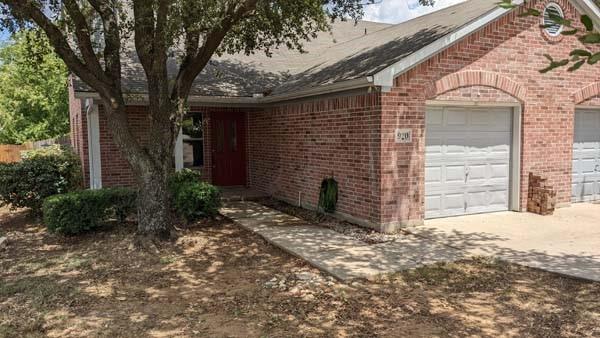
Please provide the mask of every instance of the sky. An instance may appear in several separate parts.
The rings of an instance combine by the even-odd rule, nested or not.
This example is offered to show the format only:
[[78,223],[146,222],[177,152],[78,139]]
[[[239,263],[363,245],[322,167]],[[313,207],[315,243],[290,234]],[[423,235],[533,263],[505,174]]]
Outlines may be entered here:
[[380,0],[381,2],[371,5],[365,6],[365,15],[363,20],[390,23],[399,23],[449,6],[466,1],[464,0],[434,0],[435,4],[432,6],[424,6],[420,5],[418,0]]

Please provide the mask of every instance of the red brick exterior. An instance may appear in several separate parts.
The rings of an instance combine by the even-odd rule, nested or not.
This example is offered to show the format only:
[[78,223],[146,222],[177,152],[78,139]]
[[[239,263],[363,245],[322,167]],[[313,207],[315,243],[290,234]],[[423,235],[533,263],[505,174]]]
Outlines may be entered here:
[[317,205],[319,188],[323,178],[332,176],[337,179],[340,187],[339,192],[338,211],[375,224],[379,224],[380,184],[380,95],[377,93],[323,98],[273,107],[262,111],[249,114],[249,153],[250,185],[291,202],[313,207]]
[[[518,17],[517,13],[511,13],[491,24],[397,78],[393,89],[382,97],[384,128],[382,132],[382,146],[385,150],[382,156],[382,223],[391,222],[409,223],[422,220],[424,213],[424,120],[427,99],[502,102],[507,101],[507,95],[522,103],[521,207],[524,208],[527,198],[528,173],[532,172],[549,178],[550,184],[557,189],[559,203],[569,203],[571,194],[571,185],[573,126],[575,104],[599,94],[600,85],[596,84],[600,76],[599,68],[585,68],[575,73],[568,73],[565,68],[541,75],[538,70],[547,66],[548,60],[542,55],[547,53],[558,59],[566,58],[570,50],[582,47],[575,37],[565,36],[550,39],[539,26],[541,19],[534,17]],[[393,129],[399,125],[410,126],[413,130],[415,141],[411,146],[393,144]],[[556,1],[562,8],[566,17],[574,22],[579,22],[579,14],[567,0]],[[546,1],[534,1],[529,4],[542,12]]]
[[[320,181],[327,176],[333,175],[340,183],[339,212],[364,221],[365,225],[389,227],[422,222],[424,215],[424,166],[425,114],[427,101],[494,102],[520,103],[522,108],[521,183],[521,208],[525,207],[529,172],[546,177],[556,189],[558,203],[570,202],[574,110],[577,104],[600,105],[600,69],[588,66],[573,74],[562,69],[541,75],[538,70],[547,66],[545,52],[559,59],[567,56],[570,50],[581,47],[575,37],[567,36],[551,38],[539,27],[540,18],[519,16],[512,12],[396,78],[394,87],[388,92],[338,94],[269,106],[261,109],[193,107],[193,111],[205,112],[205,166],[202,172],[207,180],[211,180],[211,161],[210,114],[221,114],[240,109],[247,112],[248,185],[292,202],[300,201],[307,206],[316,206]],[[134,184],[129,169],[110,140],[104,119],[101,114],[102,173],[104,186]],[[87,158],[85,121],[73,119],[81,108],[72,103],[72,128],[82,158]],[[143,107],[130,107],[131,123],[143,139]],[[413,144],[397,144],[394,140],[395,128],[412,128]],[[557,0],[567,18],[579,23],[579,14],[567,0]],[[546,1],[532,1],[530,5],[542,10]]]

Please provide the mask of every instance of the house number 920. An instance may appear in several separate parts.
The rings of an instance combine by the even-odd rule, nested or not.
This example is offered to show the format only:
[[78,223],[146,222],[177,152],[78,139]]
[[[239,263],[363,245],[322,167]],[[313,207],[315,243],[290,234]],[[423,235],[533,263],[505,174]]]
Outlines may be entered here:
[[412,143],[412,129],[396,129],[395,132],[395,142],[398,143]]

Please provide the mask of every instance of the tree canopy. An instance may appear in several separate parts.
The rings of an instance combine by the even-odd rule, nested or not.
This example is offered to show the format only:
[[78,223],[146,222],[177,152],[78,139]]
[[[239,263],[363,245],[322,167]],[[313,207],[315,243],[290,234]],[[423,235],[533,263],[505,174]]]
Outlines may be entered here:
[[0,46],[0,143],[9,144],[18,144],[33,140],[39,140],[63,135],[69,132],[67,77],[67,69],[63,62],[53,51],[43,33],[32,30],[23,30],[13,35],[10,40]]
[[[193,82],[215,54],[242,52],[246,53],[263,52],[268,53],[279,45],[301,50],[302,42],[327,29],[332,19],[357,19],[361,17],[364,5],[376,0],[50,0],[0,0],[0,25],[12,31],[35,26],[46,34],[50,44],[72,73],[81,79],[97,93],[114,142],[127,160],[137,180],[139,192],[138,209],[138,229],[142,237],[169,237],[172,233],[169,218],[167,181],[174,168],[173,154],[177,137],[186,111],[187,101]],[[142,142],[135,137],[128,122],[126,108],[126,95],[122,88],[122,53],[134,51],[145,73],[147,86],[147,100],[148,142]],[[174,75],[168,72],[168,63],[177,60],[177,69]],[[432,0],[419,0],[426,5]]]

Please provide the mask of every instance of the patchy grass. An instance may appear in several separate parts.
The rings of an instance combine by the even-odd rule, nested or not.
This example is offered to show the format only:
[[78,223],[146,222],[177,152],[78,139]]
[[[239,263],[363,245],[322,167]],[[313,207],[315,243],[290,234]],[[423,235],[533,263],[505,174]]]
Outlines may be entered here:
[[192,336],[205,337],[279,337],[500,336],[556,337],[561,336],[600,336],[600,284],[569,278],[483,258],[425,267],[402,273],[383,276],[371,281],[358,281],[346,284],[328,278],[299,260],[284,253],[226,220],[207,222],[180,231],[181,238],[175,243],[165,244],[156,255],[133,250],[134,226],[126,223],[109,231],[69,238],[52,235],[23,213],[0,210],[0,231],[9,237],[8,249],[0,252],[0,337],[122,337],[145,336],[168,337]]

